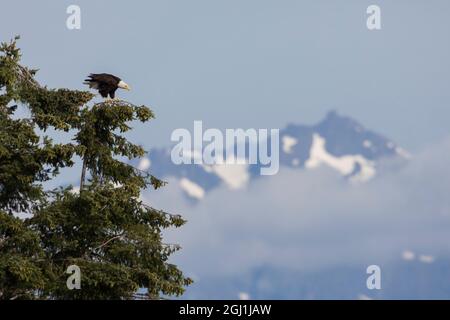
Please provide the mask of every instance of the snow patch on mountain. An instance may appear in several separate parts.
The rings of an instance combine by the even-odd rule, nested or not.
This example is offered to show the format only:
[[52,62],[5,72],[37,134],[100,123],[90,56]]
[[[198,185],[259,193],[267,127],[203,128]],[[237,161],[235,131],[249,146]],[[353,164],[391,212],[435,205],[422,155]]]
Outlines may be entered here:
[[292,149],[298,142],[299,141],[295,138],[288,135],[284,135],[282,138],[282,148],[285,153],[292,153]]
[[409,250],[406,250],[402,252],[402,259],[406,261],[413,261],[417,258],[418,261],[426,264],[430,264],[434,262],[435,262],[435,258],[433,255],[429,255],[423,254],[417,256],[413,251]]
[[372,142],[369,140],[364,140],[363,145],[365,148],[371,148],[372,146]]
[[245,292],[239,292],[238,296],[239,300],[250,300],[250,296],[249,293]]
[[376,171],[373,162],[366,159],[360,155],[349,155],[338,157],[331,154],[326,150],[326,140],[318,134],[314,132],[312,145],[310,151],[310,157],[305,163],[305,167],[310,169],[318,167],[323,164],[327,165],[335,169],[343,175],[349,175],[353,173],[358,165],[360,169],[359,172],[352,176],[350,180],[357,181],[368,181],[375,175]]
[[414,252],[413,252],[409,250],[406,250],[402,252],[402,259],[406,261],[413,261],[415,258],[416,257]]
[[249,181],[250,177],[248,170],[248,165],[234,164],[220,164],[218,165],[214,165],[210,167],[214,173],[222,179],[230,189],[240,189],[246,186]]
[[182,178],[179,182],[180,187],[190,196],[196,199],[200,199],[204,198],[205,194],[205,193],[204,189],[197,184],[186,178]]
[[420,255],[419,257],[419,261],[423,263],[430,264],[434,262],[435,260],[434,256],[428,255]]

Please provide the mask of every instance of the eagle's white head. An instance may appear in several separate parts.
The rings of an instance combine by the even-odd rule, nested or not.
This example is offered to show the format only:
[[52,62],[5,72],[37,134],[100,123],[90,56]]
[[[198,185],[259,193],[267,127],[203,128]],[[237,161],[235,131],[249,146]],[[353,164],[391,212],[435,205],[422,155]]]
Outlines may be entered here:
[[126,90],[131,90],[131,89],[128,84],[121,80],[118,84],[118,87]]

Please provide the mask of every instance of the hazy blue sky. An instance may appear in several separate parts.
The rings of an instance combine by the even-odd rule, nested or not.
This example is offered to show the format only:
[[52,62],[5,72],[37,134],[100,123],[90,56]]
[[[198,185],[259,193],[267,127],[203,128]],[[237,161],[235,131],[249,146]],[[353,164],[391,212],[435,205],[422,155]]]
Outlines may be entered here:
[[[52,87],[82,88],[83,77],[90,72],[109,72],[119,75],[132,86],[133,91],[118,95],[137,104],[145,103],[153,107],[158,119],[147,127],[139,126],[133,136],[148,147],[169,144],[170,132],[177,127],[191,128],[195,119],[204,120],[206,127],[233,128],[238,127],[271,128],[284,127],[287,122],[312,123],[320,120],[328,109],[336,109],[359,120],[367,126],[390,137],[411,151],[415,151],[450,134],[449,78],[450,70],[450,1],[375,0],[317,1],[234,0],[220,1],[203,0],[115,1],[1,1],[0,20],[0,38],[5,41],[17,34],[22,35],[23,63],[41,69],[38,79]],[[379,4],[382,10],[382,31],[369,31],[366,27],[366,7],[371,4]],[[66,9],[69,4],[78,4],[82,11],[82,29],[74,32],[66,28]]]
[[[55,1],[0,0],[0,40],[5,41],[17,34],[22,35],[23,64],[41,69],[37,79],[51,87],[84,88],[82,81],[90,72],[109,72],[121,77],[133,87],[131,92],[118,92],[119,97],[138,104],[147,104],[156,111],[157,119],[148,125],[137,125],[131,140],[149,147],[169,145],[171,130],[182,127],[192,129],[194,120],[203,120],[205,127],[232,128],[283,128],[288,122],[310,124],[320,121],[329,109],[335,109],[360,121],[367,127],[385,135],[416,155],[412,161],[398,172],[383,176],[360,187],[345,185],[330,171],[283,171],[277,176],[255,180],[244,193],[218,188],[196,206],[186,200],[175,182],[160,191],[145,193],[144,197],[156,207],[183,214],[189,222],[180,232],[166,234],[170,241],[182,243],[183,249],[175,259],[188,274],[196,276],[198,286],[209,276],[229,275],[233,278],[246,277],[244,272],[265,264],[301,272],[341,265],[350,266],[356,263],[382,263],[386,260],[401,261],[404,250],[409,250],[439,263],[448,259],[450,221],[449,178],[448,162],[450,151],[450,0],[309,0],[261,0]],[[380,5],[382,12],[382,31],[369,31],[366,27],[366,8],[372,4]],[[74,32],[66,28],[66,7],[74,3],[81,7],[82,29]],[[77,183],[80,169],[74,167],[72,177],[63,176],[66,181]],[[419,275],[438,278],[442,273],[427,272]],[[431,289],[440,295],[441,283]]]

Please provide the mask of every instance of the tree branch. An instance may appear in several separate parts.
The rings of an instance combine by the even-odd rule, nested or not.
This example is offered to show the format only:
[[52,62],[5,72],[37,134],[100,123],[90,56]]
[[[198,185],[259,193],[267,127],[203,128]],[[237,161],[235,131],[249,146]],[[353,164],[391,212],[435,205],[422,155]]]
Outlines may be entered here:
[[105,246],[112,241],[116,239],[120,238],[124,236],[124,233],[120,234],[122,235],[118,235],[112,238],[111,238],[103,243],[99,246],[94,248],[94,250],[100,249],[101,248]]

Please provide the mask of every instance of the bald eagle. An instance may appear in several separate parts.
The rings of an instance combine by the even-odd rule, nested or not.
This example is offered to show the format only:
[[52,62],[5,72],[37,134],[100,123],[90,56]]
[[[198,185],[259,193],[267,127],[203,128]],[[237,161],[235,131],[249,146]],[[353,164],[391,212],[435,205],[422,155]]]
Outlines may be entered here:
[[130,90],[129,84],[127,84],[118,77],[110,74],[104,73],[100,74],[90,74],[86,80],[85,78],[84,84],[88,85],[90,88],[97,89],[103,98],[108,98],[108,96],[113,99],[115,98],[115,92],[119,87],[126,90]]

